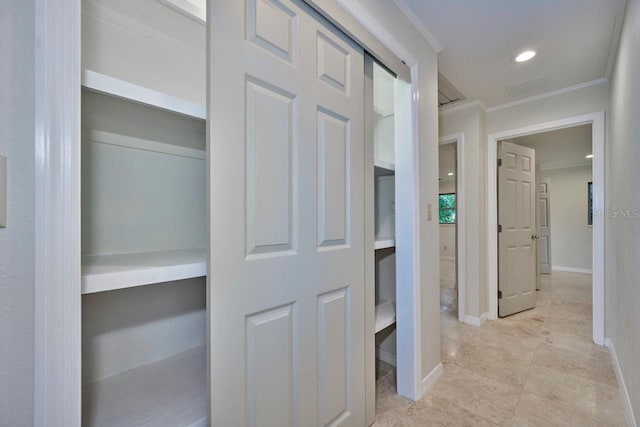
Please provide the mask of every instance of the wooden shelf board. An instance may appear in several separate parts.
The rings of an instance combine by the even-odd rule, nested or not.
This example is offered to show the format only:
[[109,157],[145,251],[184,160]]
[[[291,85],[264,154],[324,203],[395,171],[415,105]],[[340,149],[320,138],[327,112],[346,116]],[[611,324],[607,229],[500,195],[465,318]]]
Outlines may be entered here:
[[392,163],[379,160],[375,160],[374,162],[375,170],[375,175],[378,176],[394,175],[395,173],[395,165]]
[[83,129],[83,138],[89,141],[128,148],[141,150],[201,160],[206,160],[206,152],[202,150],[154,141],[146,139],[137,138],[108,132],[89,129]]
[[206,106],[171,95],[150,89],[122,80],[90,70],[84,69],[82,75],[82,85],[88,89],[120,98],[188,116],[206,120]]
[[[165,4],[186,16],[190,18],[203,25],[206,25],[206,0],[201,2],[190,0],[160,0],[160,2]],[[202,5],[197,4],[201,3]]]
[[374,246],[376,250],[391,248],[395,248],[395,240],[394,238],[390,238],[376,237]]
[[82,274],[82,293],[85,294],[148,285],[197,277],[202,277],[206,275],[206,249],[187,249],[156,252],[87,256],[83,257]]
[[208,400],[206,388],[206,349],[202,346],[147,365],[132,369],[94,383],[83,386],[83,426],[91,427],[147,425],[154,426],[168,425],[205,426],[206,422]]
[[396,323],[396,317],[395,308],[394,304],[390,301],[385,301],[376,306],[375,311],[375,334],[386,328]]

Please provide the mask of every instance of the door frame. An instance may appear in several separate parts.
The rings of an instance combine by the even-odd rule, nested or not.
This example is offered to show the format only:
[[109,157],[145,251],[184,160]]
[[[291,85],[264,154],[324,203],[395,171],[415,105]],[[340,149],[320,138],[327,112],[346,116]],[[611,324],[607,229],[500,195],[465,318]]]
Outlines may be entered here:
[[[34,120],[36,138],[35,185],[36,218],[35,248],[34,426],[80,427],[81,419],[81,321],[80,158],[81,134],[80,112],[81,76],[81,0],[36,0],[36,39],[41,41],[35,47],[36,68],[35,81],[36,114]],[[373,42],[367,48],[380,57],[387,57],[386,49],[403,60],[409,70],[411,86],[410,97],[410,140],[407,145],[407,159],[411,159],[406,177],[413,186],[413,191],[407,193],[402,209],[409,221],[406,225],[406,235],[420,236],[419,147],[419,68],[417,59],[360,5],[352,0],[328,1],[303,0],[330,17],[332,22],[343,21],[338,15],[343,14],[353,21],[350,30]],[[424,393],[421,363],[421,317],[420,240],[405,239],[407,278],[407,287],[402,290],[403,307],[407,309],[403,316],[402,355],[398,357],[398,363],[404,365],[401,394],[413,400],[419,400]]]
[[[439,138],[439,146],[455,143],[456,145],[456,250],[457,291],[458,321],[465,323],[466,315],[466,229],[465,220],[466,222],[465,202],[465,168],[464,151],[465,145],[464,132],[461,132],[444,136]],[[475,326],[475,322],[471,321],[471,324]]]
[[[497,308],[498,304],[497,292],[498,288],[497,277],[498,272],[497,203],[497,142],[501,140],[588,124],[592,125],[592,152],[594,156],[592,165],[593,171],[594,192],[593,207],[594,211],[604,211],[605,187],[605,111],[596,112],[494,133],[488,135],[487,156],[487,222],[486,226],[487,234],[487,295],[488,317],[491,321],[497,319],[498,312]],[[604,312],[605,286],[604,276],[605,260],[604,245],[605,241],[604,220],[602,216],[594,215],[593,226],[593,254],[592,258],[593,278],[592,294],[593,314],[593,341],[599,345],[605,345]]]

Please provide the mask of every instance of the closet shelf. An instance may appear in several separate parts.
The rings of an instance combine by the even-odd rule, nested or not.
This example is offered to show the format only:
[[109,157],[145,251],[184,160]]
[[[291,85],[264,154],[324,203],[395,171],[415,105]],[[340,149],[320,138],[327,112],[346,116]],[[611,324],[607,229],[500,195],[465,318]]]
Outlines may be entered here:
[[386,328],[396,323],[396,314],[394,304],[390,301],[384,301],[375,307],[375,334]]
[[82,261],[82,293],[86,294],[153,284],[205,276],[207,271],[206,265],[206,249],[185,249],[157,252],[133,253],[126,254],[106,255],[84,256]]
[[202,346],[165,359],[129,370],[83,387],[83,425],[94,427],[121,425],[167,425],[206,426],[207,407],[208,401],[206,387],[206,350]]
[[394,248],[395,246],[395,239],[393,238],[386,238],[376,237],[375,242],[375,250],[378,250],[390,248]]
[[147,105],[157,108],[200,119],[206,120],[206,106],[171,95],[150,89],[122,80],[90,70],[84,69],[82,76],[82,85],[88,89],[120,98]]
[[380,160],[376,160],[374,161],[375,171],[375,175],[377,176],[381,176],[394,175],[395,173],[395,166],[393,163],[387,162]]
[[144,139],[102,131],[91,129],[82,129],[83,138],[89,141],[128,148],[159,153],[181,157],[194,158],[192,159],[206,160],[206,151],[182,146]]

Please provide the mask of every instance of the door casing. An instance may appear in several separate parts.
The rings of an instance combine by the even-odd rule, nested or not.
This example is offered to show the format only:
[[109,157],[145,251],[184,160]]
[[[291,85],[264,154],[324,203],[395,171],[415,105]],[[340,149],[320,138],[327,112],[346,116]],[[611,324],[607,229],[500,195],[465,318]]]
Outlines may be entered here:
[[439,138],[439,145],[443,145],[452,143],[456,143],[456,251],[456,262],[458,319],[460,322],[476,326],[478,322],[473,318],[467,318],[466,313],[466,234],[465,173],[465,156],[464,158],[465,145],[464,132],[448,135]]
[[[605,196],[605,111],[601,111],[588,114],[571,117],[493,133],[488,135],[487,150],[487,225],[487,244],[486,248],[487,260],[487,296],[488,318],[494,321],[497,317],[497,276],[498,266],[497,252],[498,248],[497,229],[497,193],[495,184],[497,177],[497,141],[512,138],[587,124],[592,124],[592,137],[594,200],[593,207],[595,211],[603,211]],[[605,346],[604,303],[605,288],[604,273],[605,260],[604,255],[604,219],[594,215],[593,236],[593,326],[592,336],[594,343]]]
[[[47,41],[36,46],[36,113],[35,118],[37,159],[36,164],[36,214],[35,259],[36,285],[34,291],[36,303],[34,368],[34,424],[55,427],[80,427],[81,401],[81,379],[80,218],[80,99],[81,77],[80,66],[81,0],[36,0],[36,25],[36,38]],[[396,211],[403,211],[410,220],[406,225],[406,232],[414,236],[420,236],[419,154],[419,60],[400,42],[391,35],[385,26],[352,0],[303,0],[341,28],[349,27],[349,35],[365,44],[366,49],[379,58],[386,58],[391,53],[407,67],[394,72],[407,76],[410,81],[410,93],[405,102],[410,112],[407,131],[411,138],[406,141],[407,165],[406,182],[414,191],[406,191],[405,202],[396,201]],[[435,380],[434,374],[422,378],[421,353],[420,240],[407,239],[405,245],[409,257],[406,261],[408,285],[401,293],[406,308],[405,317],[409,323],[403,339],[404,356],[398,359],[406,368],[409,381],[402,389],[402,395],[418,401]],[[60,227],[51,224],[63,224],[69,233],[59,233]],[[442,49],[435,41],[428,39],[438,52]],[[60,368],[58,361],[63,361],[64,367]],[[442,371],[437,366],[432,373]]]

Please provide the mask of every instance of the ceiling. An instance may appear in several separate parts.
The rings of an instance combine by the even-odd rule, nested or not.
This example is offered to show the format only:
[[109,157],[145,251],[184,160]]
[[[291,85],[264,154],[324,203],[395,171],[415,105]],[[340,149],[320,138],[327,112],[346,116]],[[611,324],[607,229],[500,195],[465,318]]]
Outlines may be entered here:
[[[625,0],[394,0],[407,12],[414,15],[442,48],[439,58],[439,70],[467,99],[480,101],[490,107],[605,77],[609,68],[611,46],[615,46]],[[516,64],[513,58],[524,49],[534,49],[539,53],[532,61]]]
[[536,164],[540,164],[542,169],[549,169],[592,164],[592,160],[584,158],[587,154],[591,154],[592,150],[592,139],[591,124],[552,131],[511,139],[510,141],[517,144],[533,148],[536,150]]
[[439,145],[439,177],[440,181],[451,181],[455,180],[455,176],[450,176],[447,174],[451,172],[456,173],[456,144],[454,143]]

